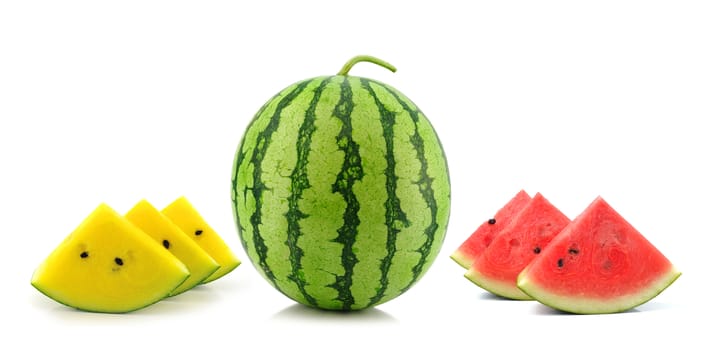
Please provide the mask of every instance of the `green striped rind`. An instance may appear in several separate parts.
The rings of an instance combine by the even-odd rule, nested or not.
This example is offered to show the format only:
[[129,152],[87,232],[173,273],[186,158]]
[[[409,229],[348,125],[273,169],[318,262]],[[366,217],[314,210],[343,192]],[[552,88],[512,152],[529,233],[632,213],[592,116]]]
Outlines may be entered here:
[[250,259],[262,275],[284,294],[303,304],[329,309],[359,309],[379,304],[400,295],[417,282],[435,259],[444,239],[450,208],[450,187],[446,160],[436,133],[421,111],[397,90],[376,81],[359,77],[331,76],[311,79],[289,86],[264,105],[249,125],[237,150],[234,166],[232,195],[235,217],[242,243]]

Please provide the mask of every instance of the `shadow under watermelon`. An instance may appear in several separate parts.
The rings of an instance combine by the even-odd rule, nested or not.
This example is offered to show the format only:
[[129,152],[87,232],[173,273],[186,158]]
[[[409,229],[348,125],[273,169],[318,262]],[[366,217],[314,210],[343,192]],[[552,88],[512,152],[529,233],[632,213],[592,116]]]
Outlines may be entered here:
[[363,322],[398,323],[397,319],[388,313],[376,308],[372,308],[356,311],[334,311],[318,309],[299,304],[293,304],[274,314],[270,319],[280,321],[297,321],[336,322]]

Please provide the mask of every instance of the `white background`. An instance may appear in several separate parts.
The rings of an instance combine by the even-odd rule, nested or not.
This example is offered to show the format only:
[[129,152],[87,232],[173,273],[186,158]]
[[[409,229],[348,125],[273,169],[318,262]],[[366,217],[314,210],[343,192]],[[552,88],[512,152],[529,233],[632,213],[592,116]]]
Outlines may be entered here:
[[[169,348],[322,348],[453,347],[602,348],[624,342],[639,348],[677,346],[713,347],[713,294],[715,190],[716,42],[716,6],[710,1],[474,1],[404,2],[356,1],[346,4],[336,1],[121,1],[5,1],[0,4],[0,220],[2,224],[0,310],[0,348],[58,346],[65,348],[147,348],[144,343]],[[267,285],[251,265],[239,243],[231,214],[230,173],[235,149],[250,118],[269,97],[296,80],[336,73],[351,56],[368,53],[397,65],[396,73],[363,62],[351,71],[393,85],[415,101],[435,125],[448,157],[453,191],[452,212],[444,247],[428,274],[406,294],[371,311],[347,314],[320,312],[297,306]],[[581,316],[561,314],[537,303],[499,300],[470,283],[448,256],[481,221],[489,217],[520,189],[541,193],[572,218],[600,194],[679,267],[685,274],[657,298],[633,311],[615,315]],[[106,315],[74,311],[39,294],[29,283],[33,270],[66,235],[102,201],[123,213],[142,197],[161,207],[180,195],[186,195],[245,263],[222,279],[129,315]]]

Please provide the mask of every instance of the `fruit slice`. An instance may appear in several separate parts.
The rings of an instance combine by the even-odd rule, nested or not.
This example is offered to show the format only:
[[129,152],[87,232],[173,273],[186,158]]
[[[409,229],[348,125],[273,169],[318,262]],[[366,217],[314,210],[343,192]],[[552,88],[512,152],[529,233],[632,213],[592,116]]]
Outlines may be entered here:
[[511,223],[514,217],[527,205],[531,198],[524,190],[521,190],[506,204],[502,208],[498,210],[494,217],[482,223],[459,247],[450,257],[462,267],[469,269],[474,262],[492,242],[496,235]]
[[189,272],[183,263],[155,242],[142,231],[105,204],[100,204],[46,259],[36,270],[32,277],[31,284],[41,292],[60,303],[79,309],[94,312],[121,313],[136,310],[152,304],[165,297],[189,276]]
[[220,268],[219,264],[195,242],[189,237],[167,217],[161,213],[146,200],[141,200],[124,216],[136,226],[141,229],[159,244],[165,248],[186,265],[191,275],[183,283],[170,293],[170,295],[177,295],[192,288],[203,281]]
[[217,279],[227,274],[236,268],[240,264],[240,260],[235,256],[227,245],[222,239],[206,222],[203,218],[186,198],[182,196],[163,209],[162,213],[175,223],[184,233],[190,237],[212,257],[221,267],[202,282],[207,283]]
[[538,192],[534,197],[518,215],[510,225],[497,235],[493,241],[469,269],[465,275],[470,280],[484,289],[500,296],[513,299],[532,299],[516,286],[516,279],[518,275],[529,262],[546,248],[548,244],[570,221],[567,217]]
[[544,304],[566,312],[587,314],[619,312],[633,308],[650,300],[659,294],[678,278],[681,274],[664,255],[599,196],[566,228],[549,245],[518,277],[518,285],[523,291]]

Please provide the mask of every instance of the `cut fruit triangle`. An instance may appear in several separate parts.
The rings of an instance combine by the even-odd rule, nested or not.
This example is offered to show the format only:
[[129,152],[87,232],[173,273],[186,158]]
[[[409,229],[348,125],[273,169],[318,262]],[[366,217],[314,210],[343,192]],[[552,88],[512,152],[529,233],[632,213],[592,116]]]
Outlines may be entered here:
[[189,277],[189,271],[183,263],[155,242],[142,231],[105,204],[101,204],[60,244],[53,251],[33,274],[31,284],[41,292],[57,302],[86,311],[112,313],[123,313],[143,308],[162,299]]
[[613,313],[631,309],[650,300],[659,294],[678,278],[681,274],[665,256],[599,196],[569,225],[561,232],[539,256],[520,273],[517,283],[520,289],[541,303],[566,312],[587,314],[602,313]]
[[125,216],[128,220],[141,229],[153,239],[159,245],[166,249],[184,263],[192,275],[173,291],[169,294],[173,296],[187,291],[203,281],[220,268],[219,264],[195,242],[189,237],[167,217],[160,212],[146,200],[142,200],[129,210]]
[[516,282],[517,277],[524,267],[544,250],[550,242],[570,221],[567,217],[547,200],[541,193],[537,193],[510,225],[501,231],[483,253],[473,264],[464,276],[477,285],[492,293],[506,298],[523,300],[531,298],[517,287]]
[[207,283],[222,277],[235,269],[241,262],[233,253],[225,242],[215,230],[209,225],[188,200],[187,198],[182,196],[163,209],[162,212],[188,236],[190,237],[212,257],[221,267],[201,283]]
[[482,223],[458,248],[450,257],[461,266],[468,269],[492,242],[499,232],[509,225],[521,210],[525,208],[529,202],[531,198],[524,190],[520,190],[508,203],[498,210],[494,217]]

